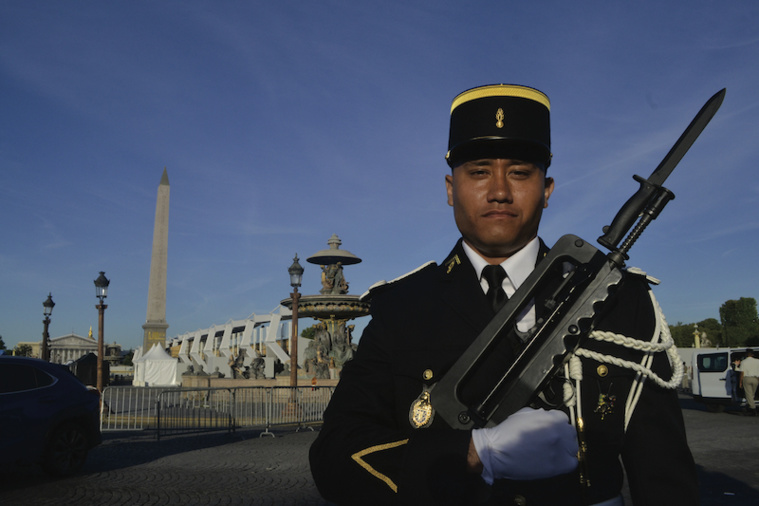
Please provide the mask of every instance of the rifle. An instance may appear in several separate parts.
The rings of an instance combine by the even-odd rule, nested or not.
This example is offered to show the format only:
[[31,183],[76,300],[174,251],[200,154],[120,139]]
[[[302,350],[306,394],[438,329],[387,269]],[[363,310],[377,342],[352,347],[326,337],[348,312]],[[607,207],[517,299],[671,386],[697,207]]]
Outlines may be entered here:
[[[633,175],[641,187],[620,209],[609,226],[603,227],[604,235],[598,238],[599,243],[611,251],[606,254],[577,236],[567,235],[560,238],[531,274],[430,392],[430,401],[436,413],[455,429],[467,429],[494,426],[533,401],[587,337],[603,307],[621,281],[628,251],[646,228],[675,196],[663,183],[721,106],[726,90],[722,89],[707,101],[648,179]],[[520,338],[514,331],[519,315],[538,293],[548,293],[544,303],[545,314],[526,337]],[[501,364],[494,372],[493,361],[487,362],[488,356],[508,338],[512,343],[517,340],[516,359],[510,364]],[[469,394],[469,386],[484,383],[490,386],[483,394]],[[622,246],[617,246],[626,234]],[[634,223],[634,229],[627,235]]]

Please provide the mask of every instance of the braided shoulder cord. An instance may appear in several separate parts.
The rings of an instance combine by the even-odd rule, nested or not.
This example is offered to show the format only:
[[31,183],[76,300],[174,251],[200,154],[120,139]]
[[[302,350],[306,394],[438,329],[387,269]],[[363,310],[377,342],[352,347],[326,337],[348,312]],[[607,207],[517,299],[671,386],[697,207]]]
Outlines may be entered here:
[[684,372],[682,361],[677,351],[664,315],[652,292],[649,291],[657,319],[657,328],[651,341],[647,342],[606,331],[594,331],[589,334],[590,338],[600,341],[610,342],[625,347],[649,353],[666,351],[668,358],[673,369],[671,378],[667,382],[647,367],[637,363],[621,359],[610,355],[606,355],[582,348],[575,351],[577,355],[595,360],[604,363],[610,363],[617,366],[630,369],[655,381],[661,388],[674,389],[680,385]]
[[[577,349],[565,366],[565,376],[568,380],[564,387],[565,404],[570,408],[572,422],[577,409],[577,417],[581,417],[581,408],[579,400],[580,384],[583,375],[581,362],[578,357],[589,358],[602,363],[608,363],[635,371],[636,375],[625,408],[625,431],[628,425],[640,397],[645,379],[650,378],[663,389],[675,389],[680,385],[684,372],[682,361],[677,351],[664,315],[652,291],[648,290],[655,313],[656,326],[650,341],[646,342],[609,331],[594,331],[589,334],[590,338],[645,352],[644,356],[640,363],[636,363],[605,354],[582,348]],[[672,375],[667,382],[650,369],[654,353],[666,351],[672,370]],[[569,382],[574,379],[574,386]]]

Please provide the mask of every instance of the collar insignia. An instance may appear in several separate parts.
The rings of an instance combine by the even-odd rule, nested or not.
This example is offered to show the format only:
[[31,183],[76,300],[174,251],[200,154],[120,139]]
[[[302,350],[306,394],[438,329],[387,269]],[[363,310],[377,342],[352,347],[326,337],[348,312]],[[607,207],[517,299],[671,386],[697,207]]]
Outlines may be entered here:
[[457,254],[454,257],[449,260],[446,264],[446,274],[450,274],[453,269],[455,265],[459,265],[461,262]]

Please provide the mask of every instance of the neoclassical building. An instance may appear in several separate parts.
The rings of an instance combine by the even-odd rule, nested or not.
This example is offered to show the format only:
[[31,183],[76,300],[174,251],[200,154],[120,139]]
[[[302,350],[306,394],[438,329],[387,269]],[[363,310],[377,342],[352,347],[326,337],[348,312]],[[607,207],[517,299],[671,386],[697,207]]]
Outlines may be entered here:
[[[90,353],[97,354],[97,341],[92,334],[92,329],[86,338],[73,333],[66,335],[50,339],[50,362],[54,363],[65,364],[76,360]],[[105,360],[114,361],[119,359],[121,354],[121,345],[114,343],[110,344],[105,344]],[[28,342],[18,343],[19,345],[24,344],[31,346],[32,350],[32,356],[39,358],[41,353],[41,341],[36,342]]]
[[51,338],[50,343],[50,362],[55,363],[64,364],[78,359],[91,352],[97,354],[97,340],[93,338],[91,333],[89,337],[83,337],[73,333],[55,338]]

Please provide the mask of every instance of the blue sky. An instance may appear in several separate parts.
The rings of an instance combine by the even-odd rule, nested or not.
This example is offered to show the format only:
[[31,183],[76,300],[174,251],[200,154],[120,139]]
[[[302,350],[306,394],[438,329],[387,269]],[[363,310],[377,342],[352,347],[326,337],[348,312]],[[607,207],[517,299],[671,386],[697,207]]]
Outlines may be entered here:
[[[290,293],[287,270],[296,251],[302,260],[323,248],[333,233],[364,262],[344,269],[351,293],[360,294],[377,280],[395,278],[427,261],[443,259],[458,237],[444,188],[449,106],[455,94],[474,86],[501,82],[533,85],[551,97],[554,160],[550,170],[557,185],[540,232],[549,245],[566,232],[594,241],[636,187],[632,174],[649,175],[705,101],[724,86],[728,92],[722,108],[666,184],[677,195],[630,252],[630,262],[663,280],[656,293],[670,323],[716,318],[724,300],[758,296],[759,135],[759,3],[751,1],[529,2],[503,1],[222,1],[6,1],[0,3],[0,331],[6,345],[41,339],[42,303],[51,291],[55,303],[50,336],[98,331],[93,281],[102,269],[111,280],[104,338],[132,348],[140,345],[145,318],[156,191],[165,166],[171,183],[167,311],[169,337],[274,309]],[[306,262],[302,294],[319,293],[319,267]]]

